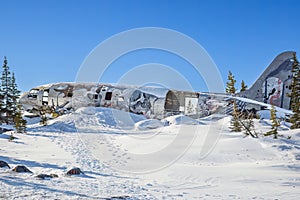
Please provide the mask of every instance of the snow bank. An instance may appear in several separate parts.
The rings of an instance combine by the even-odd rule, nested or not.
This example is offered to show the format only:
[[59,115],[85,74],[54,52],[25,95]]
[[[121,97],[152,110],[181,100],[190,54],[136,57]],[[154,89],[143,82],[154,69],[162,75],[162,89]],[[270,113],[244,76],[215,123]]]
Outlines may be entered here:
[[[262,110],[257,112],[259,115],[261,119],[270,119],[270,110]],[[287,113],[279,111],[276,112],[276,117],[279,119],[283,119],[287,118],[286,115]]]
[[174,125],[197,125],[202,124],[202,123],[194,119],[184,115],[173,115],[175,116],[171,116],[164,119],[161,121],[165,124]]
[[49,120],[47,126],[40,126],[39,123],[29,126],[29,131],[33,131],[35,132],[39,131],[56,132],[75,132],[79,131],[88,132],[97,132],[108,129],[132,129],[135,127],[135,123],[146,119],[146,117],[144,116],[126,112],[110,108],[105,108],[101,107],[97,108],[93,107],[84,107],[79,109],[73,113],[61,116],[55,119]]
[[138,122],[147,118],[143,115],[139,115],[115,109],[109,108],[104,108],[100,107],[98,108],[90,107],[86,107],[88,108],[81,108],[76,111],[80,116],[86,118],[83,120],[79,120],[81,121],[76,120],[75,123],[76,123],[77,127],[96,126],[121,129],[130,129],[134,128],[136,122]]
[[163,127],[163,123],[161,121],[154,119],[149,119],[145,120],[138,122],[135,124],[136,130],[143,130],[156,129],[162,127]]

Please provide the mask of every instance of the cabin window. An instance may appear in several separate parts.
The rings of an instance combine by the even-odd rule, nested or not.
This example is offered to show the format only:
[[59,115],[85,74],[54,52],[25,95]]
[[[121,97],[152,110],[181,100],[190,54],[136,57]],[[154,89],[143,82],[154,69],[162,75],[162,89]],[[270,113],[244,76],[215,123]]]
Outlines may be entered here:
[[48,102],[49,90],[44,90],[42,100],[43,105],[48,105]]
[[28,95],[29,98],[37,98],[37,96],[39,92],[40,91],[36,89],[32,89],[32,91],[31,89]]
[[112,96],[112,92],[107,92],[105,98],[105,100],[111,100]]

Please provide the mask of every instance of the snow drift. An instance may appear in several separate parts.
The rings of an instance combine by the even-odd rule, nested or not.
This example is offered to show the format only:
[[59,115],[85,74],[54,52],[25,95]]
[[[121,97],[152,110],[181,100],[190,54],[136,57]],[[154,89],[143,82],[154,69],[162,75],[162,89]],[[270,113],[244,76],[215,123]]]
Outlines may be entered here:
[[79,131],[84,132],[98,132],[99,130],[116,129],[129,130],[135,128],[135,123],[146,119],[146,117],[142,115],[138,115],[131,113],[110,108],[106,108],[100,107],[97,108],[93,107],[85,107],[77,110],[76,112],[61,116],[55,119],[49,120],[47,126],[40,127],[39,123],[35,124],[29,126],[29,131],[33,131],[35,132],[39,131],[60,132],[75,132]]

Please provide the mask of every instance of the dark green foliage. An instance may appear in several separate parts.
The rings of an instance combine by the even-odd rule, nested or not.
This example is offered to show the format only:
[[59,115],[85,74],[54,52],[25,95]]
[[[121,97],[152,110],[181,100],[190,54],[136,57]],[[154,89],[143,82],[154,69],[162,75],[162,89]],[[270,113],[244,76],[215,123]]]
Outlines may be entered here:
[[291,129],[293,129],[300,128],[300,68],[299,63],[296,57],[296,54],[294,54],[293,60],[292,73],[293,75],[291,85],[291,92],[289,95],[291,99],[291,103],[290,105],[292,112],[293,110],[293,114],[290,118],[290,122],[292,123]]
[[270,112],[270,118],[272,122],[272,126],[271,130],[264,134],[265,136],[274,135],[274,139],[277,139],[278,137],[278,133],[277,129],[280,125],[280,124],[277,119],[276,116],[276,112],[277,112],[274,106],[272,106]]
[[10,117],[12,113],[10,112],[11,104],[12,104],[11,100],[11,96],[9,92],[10,91],[11,81],[10,73],[8,63],[6,57],[4,57],[3,69],[1,79],[1,116],[3,117],[2,121],[9,123],[9,117]]
[[26,133],[26,126],[27,122],[24,118],[23,120],[21,106],[18,104],[16,112],[14,118],[14,126],[16,130],[17,133]]
[[20,92],[17,88],[17,86],[14,74],[11,75],[6,57],[4,57],[4,61],[2,74],[1,79],[0,95],[1,101],[0,100],[1,116],[1,122],[5,122],[6,124],[10,124],[14,122],[14,118],[17,110],[17,101],[19,97],[20,93]]
[[18,90],[15,78],[14,73],[12,73],[11,82],[11,86],[10,90],[12,103],[11,109],[12,113],[12,116],[15,117],[16,112],[18,111],[16,110],[21,110],[21,107],[18,107],[18,99],[20,95],[20,91]]
[[229,71],[228,77],[228,81],[226,83],[226,93],[233,95],[236,93],[236,89],[235,86],[236,80],[235,80],[233,75],[231,71]]
[[245,84],[244,80],[242,80],[241,85],[240,93],[241,92],[242,92],[246,90],[247,89],[247,85]]

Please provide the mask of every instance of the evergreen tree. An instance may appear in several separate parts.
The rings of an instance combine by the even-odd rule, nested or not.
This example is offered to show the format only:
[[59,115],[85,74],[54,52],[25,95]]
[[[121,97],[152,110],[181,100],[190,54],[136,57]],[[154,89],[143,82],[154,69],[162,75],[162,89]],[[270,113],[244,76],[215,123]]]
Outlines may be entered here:
[[277,134],[278,136],[278,132],[277,129],[280,125],[278,121],[276,116],[276,112],[277,112],[274,106],[272,105],[271,109],[270,110],[270,118],[272,122],[272,124],[271,131],[268,131],[265,135],[265,136],[274,135],[274,139],[277,139],[278,138]]
[[293,111],[293,115],[290,117],[290,121],[292,124],[291,129],[293,129],[300,128],[300,68],[299,63],[296,57],[296,54],[294,54],[293,59],[292,74],[293,74],[292,78],[291,87],[291,92],[289,95],[291,99],[290,102],[291,102],[290,106],[292,111]]
[[10,90],[11,95],[12,105],[11,110],[13,118],[15,117],[17,110],[20,110],[20,108],[18,108],[18,100],[20,95],[20,91],[18,90],[15,78],[14,73],[12,73],[11,82],[11,92]]
[[226,93],[233,95],[235,94],[236,90],[235,86],[236,80],[235,81],[234,76],[230,70],[228,76],[228,81],[226,83]]
[[17,86],[14,74],[10,72],[6,57],[4,57],[3,71],[2,72],[1,80],[0,95],[1,99],[0,103],[1,107],[1,113],[2,121],[6,123],[6,124],[13,123],[14,121],[15,116],[18,109],[17,107],[18,101],[17,103],[20,93],[20,92],[17,88]]
[[242,131],[242,126],[240,122],[240,113],[237,106],[235,101],[233,101],[233,111],[232,115],[233,115],[230,122],[230,127],[228,128],[230,128],[232,132],[238,132]]
[[39,111],[41,119],[40,122],[41,125],[46,126],[48,122],[47,121],[47,115],[46,117],[47,112],[47,108],[48,107],[44,106],[40,108]]
[[17,109],[15,113],[14,120],[14,126],[16,130],[17,133],[26,133],[26,126],[27,122],[24,118],[23,120],[22,113],[21,105],[19,103],[17,106]]
[[244,122],[241,122],[241,123],[243,127],[244,132],[246,136],[250,136],[249,135],[254,138],[258,138],[258,134],[255,131],[254,120],[253,122],[254,114],[252,113],[248,113],[247,117],[248,118],[242,121]]
[[44,126],[46,126],[48,124],[46,114],[39,115],[41,116],[40,124]]
[[241,85],[240,93],[241,92],[242,92],[246,90],[247,89],[247,85],[245,84],[244,80],[242,80]]
[[11,134],[9,138],[8,139],[9,142],[11,142],[15,139],[17,138],[15,137],[14,136],[12,131]]
[[13,103],[11,97],[11,92],[10,94],[11,88],[11,79],[10,72],[6,57],[4,57],[4,61],[2,74],[1,79],[1,94],[2,98],[1,105],[1,114],[4,118],[4,121],[7,123],[11,122],[12,112],[11,108]]

